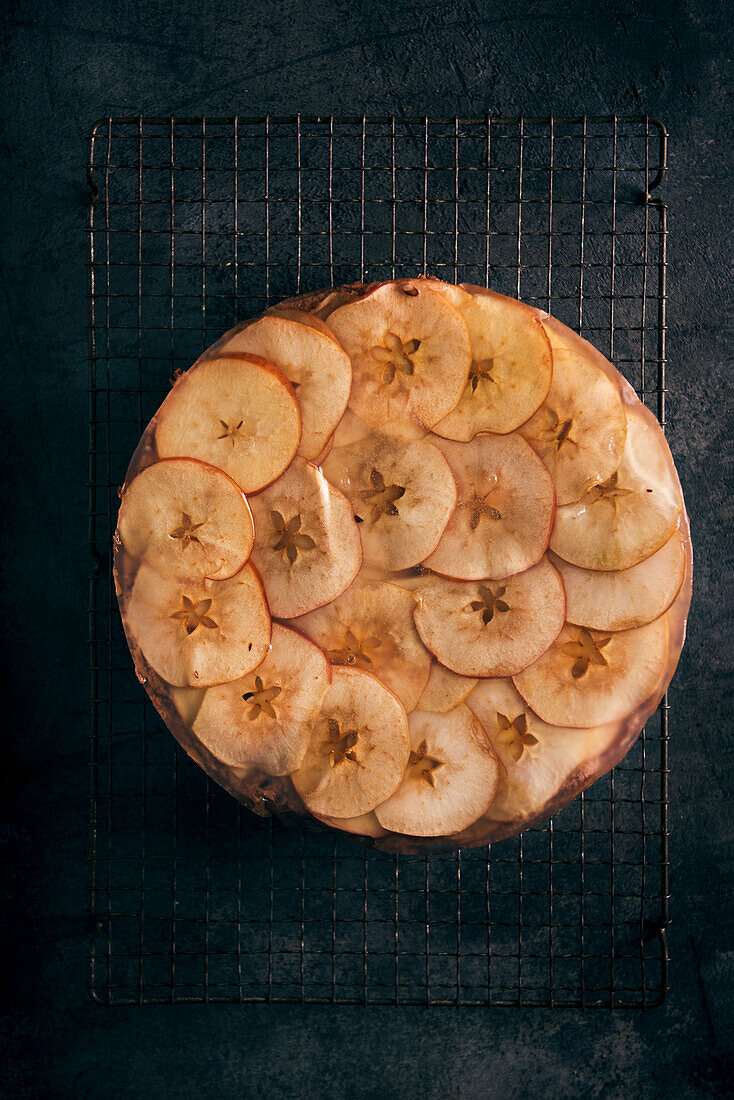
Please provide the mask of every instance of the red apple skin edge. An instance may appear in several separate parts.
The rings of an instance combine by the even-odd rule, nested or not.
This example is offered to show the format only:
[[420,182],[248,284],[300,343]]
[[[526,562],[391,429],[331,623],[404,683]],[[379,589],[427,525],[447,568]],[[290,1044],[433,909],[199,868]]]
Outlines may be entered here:
[[[687,565],[683,585],[668,611],[669,645],[667,666],[654,694],[619,724],[619,730],[604,753],[583,763],[534,817],[511,822],[492,822],[491,810],[461,834],[444,838],[418,838],[388,834],[373,838],[344,833],[350,839],[367,847],[403,854],[427,854],[481,846],[499,840],[541,823],[564,807],[623,758],[638,737],[643,724],[656,709],[675,672],[685,637],[687,617],[691,601],[693,562],[689,521],[684,505],[678,525],[686,548]],[[136,674],[171,733],[191,759],[231,795],[259,816],[277,815],[280,819],[321,831],[328,828],[308,814],[288,777],[270,777],[258,770],[236,769],[218,762],[187,727],[173,701],[168,685],[150,667],[134,638],[127,636]],[[527,306],[564,340],[606,373],[618,386],[624,405],[639,408],[659,432],[678,484],[672,457],[656,418],[642,405],[629,383],[593,346],[548,314]],[[323,289],[282,303],[272,312],[291,310],[305,314],[318,328],[334,309],[381,286],[381,282]],[[127,555],[115,535],[113,561],[115,586],[123,619],[138,564]],[[155,462],[155,416],[147,427],[133,455],[125,478],[125,485],[141,470]],[[245,325],[239,325],[204,353],[195,365],[211,357],[213,350]],[[462,283],[466,291],[502,298],[494,291]],[[407,286],[438,281],[421,277],[399,281]]]

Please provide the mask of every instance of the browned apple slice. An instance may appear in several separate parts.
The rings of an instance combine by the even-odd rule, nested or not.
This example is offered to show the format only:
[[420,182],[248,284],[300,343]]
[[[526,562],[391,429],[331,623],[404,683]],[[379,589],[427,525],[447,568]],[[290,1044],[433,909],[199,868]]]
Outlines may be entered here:
[[208,688],[193,725],[194,733],[216,758],[226,764],[236,766],[252,765],[274,776],[289,774],[301,764],[310,739],[311,727],[320,709],[331,678],[329,665],[320,649],[297,632],[275,623],[272,629],[271,648],[258,668],[236,681]]
[[513,677],[515,685],[528,704],[542,719],[550,724],[589,727],[619,720],[630,714],[654,695],[665,672],[668,646],[667,617],[663,616],[646,625],[629,631],[603,633],[569,625],[565,626],[552,646],[531,666]]
[[564,560],[585,569],[618,570],[630,568],[652,555],[669,539],[676,525],[682,506],[681,496],[671,456],[660,427],[643,413],[634,411],[628,414],[627,440],[619,469],[605,480],[594,483],[578,502],[558,508],[550,543],[551,549]]
[[203,460],[225,471],[247,493],[255,492],[274,481],[289,465],[298,448],[301,434],[301,418],[298,404],[291,385],[275,366],[257,355],[227,357],[202,362],[180,377],[158,412],[155,440],[159,458],[187,456]]
[[538,411],[519,430],[546,464],[554,481],[558,503],[563,504],[578,500],[590,486],[611,477],[619,465],[625,441],[626,420],[619,391],[610,377],[575,351],[558,347],[553,353],[553,378],[547,398]]
[[140,472],[124,490],[118,520],[118,533],[126,551],[165,575],[194,580],[225,579],[235,574],[249,557],[254,539],[253,519],[245,496],[236,483],[222,471],[198,460],[181,458],[160,461]]
[[528,307],[517,301],[499,295],[481,294],[474,295],[463,292],[461,297],[451,296],[449,300],[459,309],[467,325],[471,348],[471,361],[468,380],[457,406],[432,428],[437,434],[453,440],[470,441],[478,432],[487,431],[503,434],[513,431],[532,416],[547,396],[552,376],[552,356],[550,344],[542,323]]
[[620,731],[617,722],[586,729],[548,725],[535,715],[516,690],[511,680],[501,678],[481,680],[468,699],[467,704],[480,721],[505,770],[486,816],[495,821],[530,821],[562,787],[566,779],[587,760],[600,755]]
[[460,676],[434,660],[431,665],[428,681],[419,700],[418,706],[423,711],[435,713],[447,713],[464,701],[478,682],[475,678]]
[[126,625],[131,643],[138,645],[148,663],[165,680],[177,687],[206,687],[238,679],[259,665],[268,650],[271,632],[270,618],[259,575],[248,563],[231,579],[219,581],[191,582],[163,576],[143,563],[137,572],[125,616]]
[[479,722],[468,707],[461,704],[445,715],[414,711],[409,717],[411,751],[406,772],[396,792],[375,811],[379,823],[387,830],[412,836],[447,836],[467,828],[485,812],[496,791],[500,774],[499,764]]
[[571,623],[602,631],[614,631],[630,629],[650,622],[665,612],[675,598],[682,584],[686,568],[686,553],[680,532],[676,530],[662,547],[650,557],[630,568],[617,571],[586,570],[570,564],[551,553],[549,557],[562,576],[567,600],[567,620]]
[[344,832],[355,835],[368,836],[375,838],[385,835],[386,830],[380,825],[374,811],[352,818],[338,818],[321,815],[319,819],[325,824]]
[[431,656],[422,644],[412,619],[416,600],[410,592],[391,583],[376,581],[365,583],[357,582],[335,601],[296,620],[293,624],[319,645],[334,664],[358,667],[373,673],[395,693],[409,712],[415,707],[428,679]]
[[261,575],[272,614],[279,618],[289,618],[301,615],[335,599],[351,584],[360,569],[362,552],[359,532],[348,500],[328,483],[321,470],[297,457],[288,470],[275,484],[251,499],[256,535],[252,558]]
[[425,559],[425,565],[436,572],[459,579],[503,578],[527,569],[542,558],[548,545],[555,511],[555,494],[552,480],[543,463],[528,444],[519,435],[501,436],[484,434],[467,443],[442,440],[437,443],[449,463],[457,485],[457,505],[434,552]]
[[402,442],[396,432],[374,432],[349,445],[336,446],[324,462],[323,468],[327,478],[349,498],[359,523],[365,562],[388,571],[403,569],[417,564],[435,549],[456,503],[456,486],[448,463],[438,449],[425,439]]
[[398,698],[374,676],[359,669],[335,667],[319,714],[312,726],[311,740],[300,768],[292,774],[292,781],[306,808],[319,816],[351,818],[366,814],[390,797],[400,782],[408,762],[410,747],[407,716]]
[[417,590],[421,600],[414,613],[416,627],[424,643],[442,664],[460,675],[477,677],[513,675],[534,662],[552,643],[562,628],[565,616],[565,597],[560,576],[545,557],[539,564],[524,572],[501,582],[462,582],[439,577],[426,578]]
[[386,283],[359,299],[338,308],[328,318],[328,324],[351,359],[353,376],[350,406],[364,421],[374,427],[401,416],[411,416],[427,427],[431,427],[456,405],[466,385],[471,357],[467,327],[459,312],[446,300],[419,281]]
[[349,358],[325,324],[301,313],[290,312],[286,314],[268,314],[237,332],[220,350],[220,354],[243,353],[256,354],[274,363],[288,379],[295,390],[302,416],[302,434],[298,453],[306,459],[315,460],[324,449],[328,439],[338,424],[346,407],[351,387],[351,366]]

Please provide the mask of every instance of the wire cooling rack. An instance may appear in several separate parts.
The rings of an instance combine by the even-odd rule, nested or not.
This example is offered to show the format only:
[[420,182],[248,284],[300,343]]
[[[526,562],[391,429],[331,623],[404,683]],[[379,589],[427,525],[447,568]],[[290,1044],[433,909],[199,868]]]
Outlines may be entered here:
[[177,747],[137,682],[122,634],[111,578],[110,546],[120,482],[143,428],[168,389],[169,379],[229,327],[283,297],[331,284],[428,272],[453,280],[482,283],[548,309],[611,357],[664,424],[665,403],[666,210],[656,193],[666,168],[666,130],[646,118],[503,119],[283,118],[223,119],[109,118],[93,127],[89,153],[90,393],[90,631],[92,730],[91,905],[95,928],[90,957],[90,992],[102,1004],[239,1001],[395,1004],[649,1006],[664,998],[668,975],[667,703],[663,704],[625,760],[550,822],[491,848],[426,858],[366,852],[350,840],[260,821],[215,786]]

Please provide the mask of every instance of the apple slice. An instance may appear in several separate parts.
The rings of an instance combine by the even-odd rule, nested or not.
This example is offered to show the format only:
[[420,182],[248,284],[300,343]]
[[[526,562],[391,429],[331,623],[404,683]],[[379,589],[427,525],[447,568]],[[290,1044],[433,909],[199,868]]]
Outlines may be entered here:
[[155,439],[159,458],[187,456],[203,460],[225,471],[247,493],[255,492],[274,481],[289,465],[298,448],[301,434],[301,417],[298,404],[291,385],[276,367],[258,356],[247,355],[203,361],[180,377],[158,412]]
[[533,415],[547,396],[552,379],[552,354],[550,344],[542,323],[528,307],[514,299],[492,294],[464,294],[458,303],[455,297],[450,299],[459,309],[467,325],[471,348],[471,361],[468,380],[457,406],[432,428],[438,435],[454,440],[469,441],[482,431],[504,434],[516,429]]
[[335,599],[350,585],[359,571],[362,559],[360,535],[348,500],[328,483],[321,470],[300,458],[295,458],[288,470],[275,484],[251,499],[256,535],[252,558],[262,577],[272,615],[281,619],[301,615]]
[[518,435],[502,436],[482,434],[469,443],[441,440],[436,443],[448,461],[457,485],[457,505],[434,552],[425,558],[425,565],[436,572],[459,579],[503,578],[525,570],[540,561],[548,546],[555,510],[555,494],[552,480],[545,466],[527,443]]
[[411,416],[427,427],[431,427],[457,404],[466,385],[471,358],[467,325],[455,307],[420,281],[398,281],[383,284],[360,299],[337,308],[328,318],[328,324],[351,359],[353,376],[350,406],[369,426],[379,427],[385,422],[400,416]]
[[296,393],[302,416],[302,432],[298,453],[306,459],[315,460],[324,449],[328,439],[338,424],[346,407],[350,392],[352,372],[349,358],[325,324],[296,311],[265,315],[237,332],[221,349],[221,354],[246,353],[261,356],[275,364],[289,380]]
[[410,755],[410,742],[407,716],[398,698],[374,676],[359,669],[335,667],[319,714],[312,726],[311,740],[301,766],[290,777],[306,808],[318,816],[352,818],[368,813],[390,796],[400,783]]
[[483,815],[495,794],[500,776],[500,766],[479,722],[467,706],[459,705],[447,714],[441,715],[414,711],[409,717],[411,751],[406,772],[396,792],[375,811],[379,823],[387,830],[412,836],[446,836],[462,831]]
[[324,462],[323,468],[327,478],[349,498],[360,527],[365,562],[388,571],[400,570],[418,564],[435,549],[448,522],[456,502],[456,487],[448,462],[436,447],[424,438],[403,443],[394,431],[372,433],[349,445],[335,447]]
[[460,675],[472,677],[503,676],[513,675],[534,662],[550,646],[561,630],[565,616],[565,597],[560,576],[546,558],[530,569],[501,582],[462,582],[439,577],[427,578],[417,591],[421,599],[414,612],[416,627],[425,645],[443,665]]
[[580,501],[558,508],[550,543],[551,549],[563,559],[582,568],[602,570],[622,570],[632,567],[652,555],[666,543],[676,526],[682,505],[681,495],[671,456],[661,430],[650,414],[630,412],[628,416],[627,440],[619,469],[605,480],[596,482],[585,492]]
[[555,726],[545,723],[531,711],[508,678],[481,680],[467,700],[467,704],[477,717],[505,769],[495,796],[486,814],[493,821],[530,821],[541,812],[550,799],[554,797],[569,777],[588,760],[600,755],[619,732],[618,722],[587,729]]
[[611,477],[619,465],[625,443],[626,425],[624,410],[618,388],[606,374],[575,351],[560,348],[553,353],[553,378],[546,401],[530,420],[519,428],[520,434],[525,437],[547,466],[554,481],[558,504],[564,504],[579,500],[590,486]]
[[374,811],[351,818],[338,818],[321,815],[318,819],[328,826],[350,834],[377,838],[385,835],[386,831],[380,824]]
[[419,700],[418,706],[422,711],[445,714],[452,710],[466,699],[478,681],[474,678],[460,676],[435,661],[432,661],[428,681]]
[[628,631],[603,633],[569,625],[565,626],[552,646],[532,665],[513,677],[515,685],[528,704],[542,719],[550,724],[589,727],[625,718],[653,696],[658,688],[666,669],[668,646],[668,623],[665,615],[648,624]]
[[271,623],[260,579],[255,569],[248,563],[231,579],[219,581],[191,582],[163,576],[143,563],[136,575],[125,616],[125,621],[130,641],[138,645],[148,663],[165,680],[176,687],[204,687],[236,680],[258,666],[267,653],[270,641]]
[[666,543],[650,557],[630,568],[617,571],[588,570],[577,567],[550,553],[549,558],[562,575],[567,601],[567,619],[570,623],[602,631],[619,631],[641,626],[655,619],[665,612],[677,595],[684,578],[686,567],[686,553],[680,532],[676,529]]
[[252,765],[273,776],[289,774],[301,764],[310,739],[311,727],[320,709],[331,678],[329,664],[320,649],[297,632],[273,623],[271,648],[259,666],[243,678],[211,688],[206,693],[193,725],[193,731],[216,759],[233,766]]
[[118,520],[118,533],[126,551],[165,575],[191,580],[225,579],[234,575],[249,557],[254,539],[253,519],[245,496],[236,483],[224,472],[198,460],[182,458],[161,461],[142,470],[124,489]]
[[296,620],[293,624],[319,645],[334,664],[362,668],[373,673],[397,695],[408,712],[415,707],[427,682],[432,657],[423,645],[416,630],[413,617],[416,600],[412,594],[399,586],[382,581],[364,583],[357,582],[335,601]]

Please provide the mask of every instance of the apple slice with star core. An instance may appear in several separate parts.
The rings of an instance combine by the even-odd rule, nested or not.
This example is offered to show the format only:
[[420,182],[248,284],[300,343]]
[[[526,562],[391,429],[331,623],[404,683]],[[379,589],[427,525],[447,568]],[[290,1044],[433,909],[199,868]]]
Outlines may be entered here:
[[561,630],[565,617],[565,597],[560,576],[545,557],[540,563],[524,572],[500,582],[463,582],[436,576],[427,578],[416,590],[421,599],[414,613],[417,630],[426,646],[442,664],[459,675],[477,677],[513,675],[531,664],[550,646]]
[[224,472],[198,460],[181,458],[160,461],[142,470],[124,489],[118,520],[118,533],[126,551],[163,574],[191,580],[225,579],[235,574],[249,557],[254,539],[253,519],[246,498],[237,484]]
[[350,585],[359,571],[362,560],[361,539],[349,501],[327,481],[320,469],[300,458],[295,458],[287,471],[275,484],[251,499],[256,535],[252,558],[261,575],[272,614],[279,618],[290,618],[301,615],[335,599]]
[[435,551],[423,560],[427,567],[443,575],[465,580],[503,578],[527,569],[542,559],[548,545],[555,511],[555,494],[552,480],[545,466],[527,443],[518,435],[501,436],[482,434],[469,443],[437,440],[436,444],[448,462],[457,485],[457,504]]
[[467,326],[459,312],[441,296],[417,280],[385,283],[355,301],[341,306],[328,316],[327,322],[351,360],[353,379],[349,403],[352,410],[370,426],[377,427],[399,416],[410,417],[429,428],[457,405],[467,382],[471,358]]
[[255,766],[274,776],[288,774],[300,765],[309,742],[312,724],[319,711],[331,678],[329,664],[320,649],[297,632],[275,623],[272,629],[271,647],[264,659],[254,671],[236,681],[208,688],[193,725],[194,733],[219,761],[235,766]]
[[273,364],[255,355],[231,356],[201,362],[180,377],[158,412],[154,442],[160,458],[187,456],[200,459],[222,469],[247,493],[254,493],[277,479],[289,465],[298,448],[301,435],[301,414],[293,389],[285,377]]
[[398,698],[373,675],[355,668],[333,667],[331,684],[312,727],[311,739],[302,764],[290,777],[305,806],[317,815],[340,818],[352,818],[368,813],[390,797],[401,781],[410,756],[410,740],[406,713]]
[[479,722],[468,707],[461,704],[445,715],[414,711],[409,717],[411,752],[403,780],[394,794],[374,811],[379,822],[386,830],[413,836],[442,836],[460,832],[482,816],[491,802],[499,782],[500,766]]
[[148,663],[165,680],[176,687],[205,687],[237,679],[258,666],[268,651],[271,633],[271,622],[260,579],[255,569],[248,563],[232,578],[220,581],[191,582],[163,576],[144,563],[137,571],[125,616],[125,624],[131,641],[138,645]]

